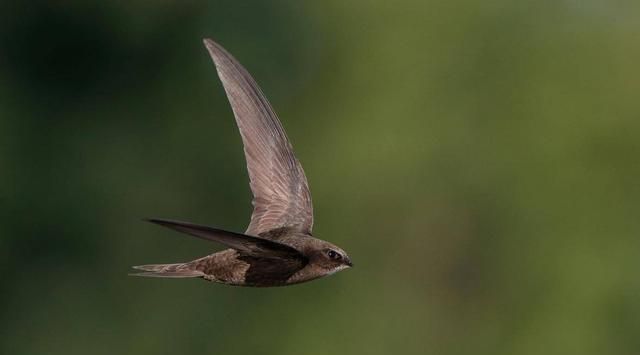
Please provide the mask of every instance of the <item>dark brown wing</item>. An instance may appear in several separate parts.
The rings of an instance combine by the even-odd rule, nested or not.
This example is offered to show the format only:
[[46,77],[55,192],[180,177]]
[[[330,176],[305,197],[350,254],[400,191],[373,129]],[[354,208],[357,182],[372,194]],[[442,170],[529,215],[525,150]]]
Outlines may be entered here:
[[290,246],[269,240],[227,231],[222,230],[206,226],[184,222],[160,219],[149,219],[147,221],[187,234],[203,239],[218,242],[236,250],[248,256],[264,259],[273,259],[296,260],[306,263],[306,258],[299,252]]
[[246,234],[257,235],[276,228],[289,227],[304,233],[311,233],[313,222],[312,203],[307,181],[302,167],[294,155],[292,147],[276,114],[256,83],[245,69],[222,47],[210,39],[205,39],[204,43],[212,58],[229,100],[242,137],[250,180],[250,185],[254,196],[253,203],[254,209]]

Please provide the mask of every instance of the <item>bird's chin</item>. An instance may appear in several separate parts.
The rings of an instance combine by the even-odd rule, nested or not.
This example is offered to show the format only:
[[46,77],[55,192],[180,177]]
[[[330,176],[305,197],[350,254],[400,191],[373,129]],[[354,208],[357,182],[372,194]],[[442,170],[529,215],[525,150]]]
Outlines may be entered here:
[[350,268],[350,266],[348,265],[342,264],[344,265],[340,265],[330,271],[327,275],[332,275],[340,271]]

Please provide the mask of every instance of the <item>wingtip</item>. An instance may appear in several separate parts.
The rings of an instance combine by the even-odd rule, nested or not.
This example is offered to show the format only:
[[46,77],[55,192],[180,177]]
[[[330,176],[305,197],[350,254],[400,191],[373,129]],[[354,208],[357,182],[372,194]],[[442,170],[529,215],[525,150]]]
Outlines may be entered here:
[[170,227],[180,222],[164,219],[158,218],[144,218],[143,221],[147,222],[166,227]]
[[144,221],[146,221],[154,223],[170,222],[174,222],[171,220],[162,218],[148,217],[147,218],[143,218]]
[[203,38],[203,43],[209,52],[211,56],[215,58],[220,54],[222,50],[221,49],[222,47],[216,42],[210,38]]
[[202,39],[204,45],[207,47],[215,45],[215,41],[214,41],[210,38],[206,38],[206,37]]

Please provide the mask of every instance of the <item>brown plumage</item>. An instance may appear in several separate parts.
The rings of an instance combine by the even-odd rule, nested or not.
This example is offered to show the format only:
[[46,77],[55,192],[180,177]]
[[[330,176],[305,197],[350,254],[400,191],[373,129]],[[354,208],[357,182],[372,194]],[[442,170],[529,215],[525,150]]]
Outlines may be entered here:
[[350,259],[344,251],[331,243],[312,237],[313,217],[313,207],[307,181],[302,166],[294,155],[292,147],[276,114],[256,83],[246,70],[222,47],[210,39],[205,39],[204,43],[215,65],[232,108],[242,138],[253,197],[252,203],[254,207],[250,223],[244,234],[235,233],[190,223],[160,219],[150,219],[149,221],[196,237],[220,243],[230,248],[186,263],[144,265],[133,268],[144,271],[133,275],[139,276],[184,278],[195,277],[230,285],[263,287],[290,285],[329,275],[352,266]]

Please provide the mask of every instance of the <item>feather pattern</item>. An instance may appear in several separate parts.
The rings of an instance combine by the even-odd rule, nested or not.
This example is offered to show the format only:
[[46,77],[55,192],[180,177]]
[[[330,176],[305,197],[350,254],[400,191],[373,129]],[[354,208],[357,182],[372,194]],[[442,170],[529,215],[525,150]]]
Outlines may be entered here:
[[256,236],[277,228],[291,228],[306,234],[311,234],[313,223],[313,207],[306,177],[301,165],[295,156],[286,134],[275,112],[257,84],[250,75],[235,58],[219,45],[210,39],[205,39],[204,42],[214,62],[230,103],[242,137],[252,193],[254,197],[252,203],[254,207],[250,223],[245,233]]

